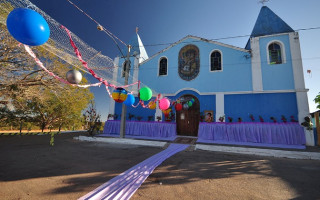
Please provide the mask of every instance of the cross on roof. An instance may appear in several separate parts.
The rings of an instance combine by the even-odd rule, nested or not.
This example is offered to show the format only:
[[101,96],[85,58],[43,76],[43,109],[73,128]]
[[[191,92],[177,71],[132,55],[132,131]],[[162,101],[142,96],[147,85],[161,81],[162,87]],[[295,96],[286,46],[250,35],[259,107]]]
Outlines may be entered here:
[[265,3],[269,1],[270,0],[259,0],[259,4],[260,3],[264,6]]

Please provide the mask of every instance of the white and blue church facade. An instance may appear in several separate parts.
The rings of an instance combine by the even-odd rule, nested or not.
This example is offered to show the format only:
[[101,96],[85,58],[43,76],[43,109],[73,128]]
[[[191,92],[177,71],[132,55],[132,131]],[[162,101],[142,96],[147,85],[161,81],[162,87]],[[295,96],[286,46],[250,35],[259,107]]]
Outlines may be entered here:
[[[240,117],[243,122],[251,122],[253,116],[258,123],[260,117],[266,122],[272,122],[271,117],[275,118],[280,123],[283,116],[289,121],[295,118],[300,124],[309,113],[307,90],[305,86],[299,39],[299,34],[295,31],[278,16],[267,7],[263,6],[260,12],[247,44],[244,48],[234,46],[194,36],[187,36],[149,58],[138,34],[132,43],[131,55],[138,55],[131,58],[131,66],[129,83],[139,80],[148,87],[173,101],[182,98],[195,98],[195,105],[182,115],[176,112],[174,121],[177,125],[182,123],[181,120],[197,118],[195,123],[199,123],[199,119],[206,111],[213,111],[213,121],[218,122],[220,117],[224,116],[227,123],[231,117],[235,123]],[[143,122],[150,120],[157,121],[157,117],[165,118],[159,108],[152,110],[140,106],[136,108],[127,107],[127,115],[132,114],[136,116],[141,116]],[[124,83],[125,58],[117,57],[114,61],[116,68],[112,78],[119,83]],[[120,115],[122,104],[111,101],[109,113]],[[137,84],[133,90],[138,91]]]

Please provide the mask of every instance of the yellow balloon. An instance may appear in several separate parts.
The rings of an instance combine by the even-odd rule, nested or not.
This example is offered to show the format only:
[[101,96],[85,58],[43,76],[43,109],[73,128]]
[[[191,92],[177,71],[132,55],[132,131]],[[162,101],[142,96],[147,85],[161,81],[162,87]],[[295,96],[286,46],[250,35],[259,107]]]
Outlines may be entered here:
[[149,109],[156,109],[156,102],[152,101],[151,100],[148,104]]
[[171,111],[171,109],[169,109],[161,111],[165,114],[169,114]]

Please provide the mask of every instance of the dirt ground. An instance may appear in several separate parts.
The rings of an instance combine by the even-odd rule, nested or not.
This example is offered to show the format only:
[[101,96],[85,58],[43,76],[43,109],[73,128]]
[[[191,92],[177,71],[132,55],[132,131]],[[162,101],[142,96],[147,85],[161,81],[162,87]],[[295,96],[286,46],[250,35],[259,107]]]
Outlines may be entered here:
[[[181,152],[168,159],[157,168],[134,194],[131,199],[136,200],[165,199],[266,199],[320,199],[320,161],[285,159],[220,153],[196,150]],[[6,200],[10,199],[76,199],[86,194],[107,181],[149,157],[161,151],[161,148],[133,146],[129,145],[119,145],[104,143],[83,142],[71,139],[78,134],[67,134],[57,135],[53,147],[49,145],[50,136],[0,136],[0,199]]]

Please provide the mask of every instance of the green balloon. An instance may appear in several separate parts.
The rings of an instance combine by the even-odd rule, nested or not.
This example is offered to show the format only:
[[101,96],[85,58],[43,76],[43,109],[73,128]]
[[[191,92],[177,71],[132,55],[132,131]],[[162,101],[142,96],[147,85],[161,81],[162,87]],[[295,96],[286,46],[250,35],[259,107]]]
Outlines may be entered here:
[[188,104],[189,107],[191,107],[193,103],[191,102],[193,101],[189,101]]
[[146,101],[150,100],[152,96],[152,92],[150,88],[146,87],[142,87],[144,88],[141,88],[139,92],[140,94],[140,99],[144,101]]

